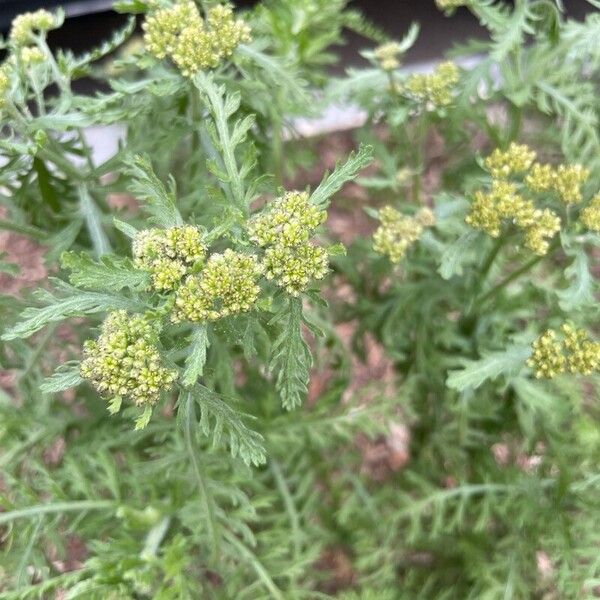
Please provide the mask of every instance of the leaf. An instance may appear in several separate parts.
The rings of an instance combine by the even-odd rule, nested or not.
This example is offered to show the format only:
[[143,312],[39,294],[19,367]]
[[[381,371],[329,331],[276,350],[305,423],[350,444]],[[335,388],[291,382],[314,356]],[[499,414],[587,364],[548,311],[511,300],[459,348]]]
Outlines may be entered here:
[[153,410],[151,405],[146,405],[142,413],[135,421],[135,425],[134,430],[137,431],[145,428],[148,424],[151,418]]
[[46,305],[42,307],[28,307],[21,314],[21,321],[8,330],[0,339],[9,340],[29,337],[49,323],[61,321],[67,318],[120,309],[133,310],[140,309],[139,303],[121,296],[95,292],[83,292],[79,290],[61,282],[60,289],[68,295],[64,298],[57,297],[47,290],[39,290],[35,297]]
[[369,164],[370,164],[373,158],[373,149],[370,145],[361,145],[356,153],[352,152],[344,164],[338,163],[332,173],[326,176],[311,196],[311,202],[321,208],[326,208],[329,203],[329,199],[347,182],[355,178],[359,171]]
[[113,224],[117,230],[121,231],[125,235],[131,239],[134,239],[137,235],[138,231],[134,227],[127,223],[123,221],[113,217]]
[[150,160],[144,156],[135,156],[125,161],[125,174],[132,179],[127,189],[136,197],[143,201],[145,209],[151,216],[153,222],[165,228],[184,224],[182,218],[176,206],[175,182],[171,177],[168,190],[154,173]]
[[253,464],[257,466],[266,462],[266,454],[263,444],[263,437],[259,433],[248,428],[243,422],[243,418],[250,418],[249,416],[234,410],[216,393],[201,385],[196,385],[191,392],[201,411],[199,426],[203,434],[212,438],[213,447],[217,446],[221,441],[223,434],[225,433],[232,457],[238,456],[248,465]]
[[189,353],[185,361],[185,367],[182,379],[183,385],[187,387],[195,385],[199,377],[203,375],[204,366],[206,362],[207,352],[210,342],[208,335],[208,330],[206,325],[200,325],[195,327],[190,338]]
[[471,230],[464,233],[454,242],[446,247],[441,257],[440,266],[438,270],[443,279],[447,280],[456,275],[462,275],[464,263],[471,258],[472,252],[475,246],[475,242],[479,237],[477,231]]
[[504,351],[492,353],[485,357],[478,360],[464,360],[465,366],[463,369],[450,371],[449,375],[446,381],[447,386],[458,391],[462,391],[468,388],[476,389],[486,381],[490,379],[494,379],[501,375],[511,375],[519,371],[531,353],[530,346],[514,345]]
[[98,263],[84,253],[79,254],[72,252],[65,252],[61,257],[62,267],[72,271],[69,280],[74,286],[112,292],[117,292],[125,288],[129,288],[133,290],[143,290],[149,285],[149,274],[142,270],[135,268],[130,259],[108,255],[102,256]]
[[65,368],[64,366],[59,369],[50,377],[45,379],[43,383],[40,386],[40,392],[50,394],[59,392],[76,387],[82,383],[83,379],[80,375],[78,365]]
[[273,320],[280,324],[280,333],[273,344],[269,369],[276,374],[276,388],[285,409],[290,410],[302,404],[307,391],[310,369],[312,365],[312,357],[309,349],[303,338],[301,328],[303,319],[302,314],[302,301],[298,298],[289,298],[277,314]]
[[109,400],[107,409],[110,414],[113,415],[117,413],[118,413],[121,408],[122,404],[122,398],[121,396],[118,396],[114,397]]
[[85,185],[81,184],[78,188],[80,203],[80,211],[86,224],[96,254],[100,256],[111,252],[111,246],[102,225],[102,215]]
[[580,248],[575,254],[575,258],[569,267],[565,269],[565,277],[572,282],[567,288],[557,291],[557,295],[559,299],[559,304],[562,310],[569,311],[593,304],[595,302],[594,298],[593,287],[594,281],[589,270],[589,259],[584,249]]

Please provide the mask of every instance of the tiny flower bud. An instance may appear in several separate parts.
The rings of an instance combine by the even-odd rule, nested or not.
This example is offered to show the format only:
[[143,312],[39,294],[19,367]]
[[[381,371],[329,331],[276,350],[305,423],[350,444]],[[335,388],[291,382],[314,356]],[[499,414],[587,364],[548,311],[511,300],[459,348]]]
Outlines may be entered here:
[[597,194],[592,200],[589,205],[582,210],[580,216],[580,220],[586,228],[587,227],[590,231],[600,232],[600,194]]

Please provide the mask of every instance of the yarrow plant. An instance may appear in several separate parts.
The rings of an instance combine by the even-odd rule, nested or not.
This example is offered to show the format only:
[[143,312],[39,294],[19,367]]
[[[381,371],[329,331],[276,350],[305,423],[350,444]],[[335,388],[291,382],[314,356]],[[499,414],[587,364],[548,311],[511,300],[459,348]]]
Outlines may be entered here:
[[[585,20],[571,20],[558,1],[435,0],[449,18],[458,9],[471,12],[490,35],[461,45],[426,71],[407,63],[406,55],[420,33],[415,23],[402,39],[392,39],[339,0],[264,0],[248,11],[210,0],[118,0],[125,25],[103,44],[80,56],[48,45],[47,34],[62,25],[63,13],[39,10],[14,19],[0,67],[0,110],[6,135],[0,144],[0,205],[2,308],[0,372],[0,597],[7,600],[46,598],[173,600],[236,598],[378,600],[472,598],[592,598],[598,582],[600,332],[598,328],[598,252],[600,228],[599,50],[600,18],[594,1]],[[295,117],[316,117],[330,102],[359,106],[367,120],[355,131],[309,139],[297,135]],[[346,27],[368,39],[367,67],[331,76]],[[96,126],[119,124],[125,134],[110,158],[98,157],[90,141]],[[83,75],[101,83],[99,93],[82,96],[74,82]],[[329,147],[346,149],[354,136],[356,150],[330,161]]]

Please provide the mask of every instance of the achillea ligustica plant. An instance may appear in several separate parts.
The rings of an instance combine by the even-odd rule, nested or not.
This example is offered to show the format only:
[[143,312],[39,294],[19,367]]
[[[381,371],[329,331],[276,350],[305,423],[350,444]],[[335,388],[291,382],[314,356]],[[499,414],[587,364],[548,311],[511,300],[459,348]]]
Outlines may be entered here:
[[[597,259],[600,240],[599,15],[595,9],[582,21],[569,20],[558,1],[435,0],[445,15],[469,9],[489,31],[489,39],[465,43],[427,72],[412,72],[404,58],[419,33],[417,24],[395,41],[338,0],[265,0],[246,12],[220,2],[183,0],[120,0],[115,5],[128,21],[108,42],[82,56],[49,48],[46,35],[62,23],[62,14],[40,10],[14,19],[0,71],[0,107],[5,135],[0,144],[0,226],[7,253],[0,253],[0,279],[14,295],[0,294],[2,344],[0,348],[0,597],[4,599],[64,598],[161,600],[341,598],[345,600],[591,598],[597,594],[600,436],[600,344]],[[295,116],[314,116],[328,101],[358,104],[368,116],[356,133],[357,149],[307,186],[301,176],[309,161],[323,163],[310,140],[293,138]],[[333,49],[346,26],[373,40],[374,49],[363,51],[370,67],[331,77],[326,67],[340,60]],[[90,143],[91,125],[124,124],[124,138],[112,156],[99,160]],[[14,296],[20,267],[28,278],[28,256],[42,256],[49,278]],[[86,74],[103,81],[102,92],[82,96],[72,84]],[[135,39],[134,13],[141,13],[142,33]]]

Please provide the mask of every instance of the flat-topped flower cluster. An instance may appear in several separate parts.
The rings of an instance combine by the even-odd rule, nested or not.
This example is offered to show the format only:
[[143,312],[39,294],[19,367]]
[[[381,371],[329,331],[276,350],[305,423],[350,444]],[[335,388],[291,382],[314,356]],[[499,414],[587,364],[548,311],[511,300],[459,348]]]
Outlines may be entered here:
[[180,0],[170,7],[157,10],[148,15],[143,25],[145,45],[149,53],[159,59],[170,58],[184,76],[190,77],[199,71],[218,67],[224,59],[232,55],[239,44],[250,41],[250,27],[241,19],[235,19],[232,8],[226,5],[216,5],[207,10],[206,19],[202,18],[195,3],[190,0]]
[[562,339],[557,330],[547,329],[533,344],[533,351],[527,365],[533,369],[537,378],[551,378],[564,373],[588,375],[600,370],[600,342],[594,341],[590,338],[588,332],[583,329],[576,329],[571,325],[566,323],[561,326]]
[[435,216],[429,208],[422,208],[413,216],[404,215],[390,206],[386,206],[379,211],[379,217],[381,224],[373,236],[373,249],[380,254],[387,256],[392,263],[397,264],[402,260],[411,246],[419,239],[425,228],[433,226],[435,222]]
[[[550,241],[561,229],[561,219],[557,212],[549,208],[539,208],[536,201],[557,199],[564,205],[568,206],[583,201],[582,187],[589,176],[589,171],[580,165],[554,165],[535,163],[536,153],[525,145],[511,143],[507,150],[496,149],[484,162],[484,166],[493,178],[489,191],[476,191],[466,222],[473,227],[482,230],[492,237],[499,237],[507,224],[512,225],[523,232],[524,245],[537,255],[543,256],[548,252]],[[597,204],[592,203],[589,208],[582,211],[582,223],[592,229],[594,228],[596,209]]]

